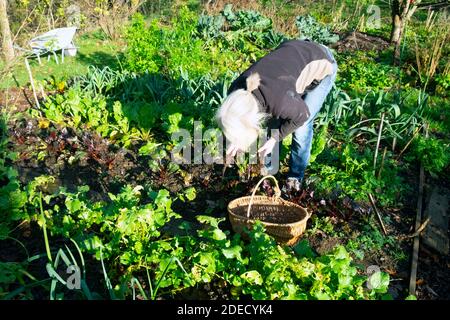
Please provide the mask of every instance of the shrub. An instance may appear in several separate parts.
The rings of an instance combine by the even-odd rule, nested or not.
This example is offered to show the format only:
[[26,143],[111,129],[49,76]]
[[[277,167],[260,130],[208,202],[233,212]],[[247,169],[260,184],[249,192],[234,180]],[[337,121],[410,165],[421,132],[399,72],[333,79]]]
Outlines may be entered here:
[[198,17],[194,13],[183,7],[171,21],[169,27],[165,27],[161,26],[158,20],[153,20],[147,28],[142,15],[136,15],[133,19],[131,24],[126,31],[127,49],[125,55],[125,66],[128,70],[140,73],[148,72],[151,73],[162,73],[176,78],[180,76],[183,71],[189,72],[190,76],[195,78],[207,74],[212,74],[215,78],[220,72],[224,72],[226,68],[221,60],[224,59],[218,54],[213,54],[206,49],[206,44],[204,40],[197,36]]
[[377,91],[380,90],[384,90],[393,86],[396,82],[397,76],[392,68],[388,66],[381,65],[365,54],[367,53],[357,53],[346,56],[344,60],[339,62],[339,82],[343,89],[350,89],[359,93],[369,90]]
[[26,212],[23,210],[26,203],[26,194],[21,190],[18,178],[18,172],[12,166],[8,165],[8,162],[15,158],[16,154],[8,151],[7,148],[8,141],[7,134],[6,120],[3,114],[0,118],[0,240],[4,239],[9,235],[11,226],[14,221],[20,220],[26,217]]
[[144,17],[140,14],[136,14],[133,18],[130,26],[126,30],[125,36],[127,43],[127,49],[125,55],[125,67],[131,71],[140,72],[148,71],[152,73],[157,73],[163,65],[163,60],[160,54],[163,44],[163,30],[160,28],[157,20],[152,21],[149,27],[146,27]]
[[415,140],[413,146],[408,154],[407,159],[420,161],[423,165],[425,170],[426,170],[435,177],[446,168],[450,163],[449,144],[443,142],[443,141],[433,137],[425,138],[419,135]]

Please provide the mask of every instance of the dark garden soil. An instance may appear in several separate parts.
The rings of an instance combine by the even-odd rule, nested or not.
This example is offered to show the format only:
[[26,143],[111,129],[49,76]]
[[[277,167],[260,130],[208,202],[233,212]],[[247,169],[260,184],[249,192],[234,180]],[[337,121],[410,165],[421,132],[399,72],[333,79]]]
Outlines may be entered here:
[[370,35],[364,33],[358,32],[348,32],[340,35],[340,40],[334,44],[329,46],[339,52],[358,51],[382,51],[388,48],[390,44],[387,40],[381,37]]
[[14,106],[15,110],[19,111],[23,111],[29,108],[32,104],[33,95],[31,91],[24,88],[18,88],[14,87],[6,90],[0,90],[0,110],[5,107],[9,107]]

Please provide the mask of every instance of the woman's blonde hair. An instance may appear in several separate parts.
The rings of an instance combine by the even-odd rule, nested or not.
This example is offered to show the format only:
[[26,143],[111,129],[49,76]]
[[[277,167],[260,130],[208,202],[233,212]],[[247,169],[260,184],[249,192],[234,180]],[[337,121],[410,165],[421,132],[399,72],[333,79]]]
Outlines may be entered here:
[[244,151],[248,149],[257,139],[261,129],[261,124],[268,115],[260,111],[259,104],[256,98],[251,92],[259,87],[260,81],[259,73],[255,73],[246,78],[247,90],[239,89],[234,91],[224,100],[217,113],[216,118],[226,137],[233,145]]

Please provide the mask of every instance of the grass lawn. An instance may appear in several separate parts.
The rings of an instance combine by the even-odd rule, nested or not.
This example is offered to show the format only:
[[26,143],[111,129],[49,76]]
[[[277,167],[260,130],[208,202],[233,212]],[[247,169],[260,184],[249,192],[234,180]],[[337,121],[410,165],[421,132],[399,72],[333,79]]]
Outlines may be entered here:
[[[42,65],[39,65],[38,60],[34,58],[29,60],[34,79],[40,81],[53,77],[58,80],[67,79],[74,76],[84,74],[90,65],[97,66],[108,66],[112,68],[120,68],[118,58],[122,51],[120,42],[107,39],[97,32],[76,36],[74,41],[78,49],[77,55],[73,57],[66,56],[64,63],[61,63],[61,53],[58,54],[59,65],[56,63],[52,54],[48,62],[47,56],[41,58]],[[14,75],[19,85],[24,87],[29,81],[28,75],[22,58],[13,68],[10,72],[2,75],[0,79],[0,90],[12,87],[17,86],[13,76]],[[0,61],[0,70],[5,66]]]

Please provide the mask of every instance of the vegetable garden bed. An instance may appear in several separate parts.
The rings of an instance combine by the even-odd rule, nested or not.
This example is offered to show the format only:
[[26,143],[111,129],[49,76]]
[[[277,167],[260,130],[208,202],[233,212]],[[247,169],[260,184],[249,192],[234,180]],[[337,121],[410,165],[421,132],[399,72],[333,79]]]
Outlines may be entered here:
[[[199,128],[218,132],[213,116],[231,81],[242,69],[289,37],[274,30],[270,20],[255,11],[234,11],[228,6],[220,16],[199,16],[184,8],[169,26],[156,20],[148,24],[138,15],[124,33],[127,43],[122,70],[92,67],[86,75],[63,81],[44,84],[46,95],[40,98],[40,108],[29,104],[18,91],[14,93],[15,103],[2,107],[0,153],[0,208],[4,214],[0,223],[0,298],[15,299],[322,299],[404,299],[408,297],[409,255],[415,206],[417,160],[422,160],[432,174],[442,173],[442,184],[448,183],[448,133],[443,133],[445,138],[416,139],[402,157],[400,151],[420,128],[427,108],[427,94],[419,90],[397,95],[386,89],[394,86],[390,68],[377,77],[379,69],[370,54],[363,63],[346,51],[338,57],[344,74],[331,94],[317,120],[312,157],[304,189],[286,197],[313,212],[306,233],[295,247],[280,246],[258,225],[248,232],[248,241],[232,232],[225,207],[231,200],[249,194],[259,177],[258,166],[248,165],[248,158],[223,172],[223,164],[178,164],[171,159],[171,152],[180,145],[171,135],[182,127],[192,134]],[[449,257],[422,250],[417,297],[426,299],[448,298]],[[321,31],[316,40],[327,44],[337,40],[333,34],[314,20],[298,18],[297,26]],[[388,234],[383,234],[368,198],[368,192],[376,196]],[[281,169],[276,177],[283,179],[287,166],[289,143],[288,138],[281,147]],[[380,136],[379,158],[374,154],[380,121],[386,121]],[[201,145],[217,150],[218,141],[204,138]],[[80,274],[80,287],[71,288],[74,271]],[[264,194],[273,195],[271,184],[264,184]],[[362,69],[365,79],[358,78]]]

